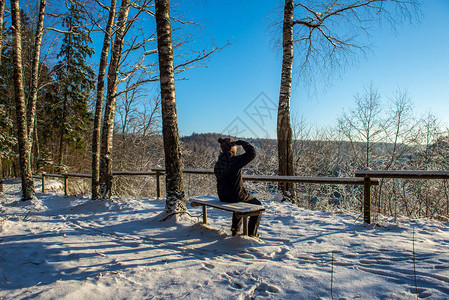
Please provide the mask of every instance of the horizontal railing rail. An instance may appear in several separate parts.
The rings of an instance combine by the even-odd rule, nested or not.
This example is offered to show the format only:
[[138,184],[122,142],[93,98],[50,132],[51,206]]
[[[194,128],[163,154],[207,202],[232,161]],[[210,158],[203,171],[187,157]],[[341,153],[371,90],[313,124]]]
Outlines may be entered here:
[[357,170],[355,174],[356,177],[363,177],[367,176],[371,178],[391,178],[414,179],[449,179],[449,171],[413,170]]
[[[349,177],[334,177],[320,176],[316,177],[294,176],[265,175],[245,175],[245,174],[241,177],[245,180],[250,181],[281,182],[305,183],[316,184],[334,184],[357,185],[363,185],[365,181],[361,178]],[[208,174],[213,175],[215,170],[209,169],[202,169],[184,168],[182,173],[191,174]],[[163,175],[165,172],[165,168],[152,168],[153,171],[159,172]],[[379,181],[375,179],[371,181],[371,185],[378,185]]]
[[[353,177],[330,177],[322,176],[316,177],[294,176],[262,175],[243,175],[243,180],[249,181],[272,182],[287,182],[313,184],[329,184],[352,185],[364,185],[364,221],[370,224],[370,206],[365,205],[370,197],[370,189],[372,185],[379,185],[379,180],[370,178],[363,176],[365,178]],[[155,167],[148,171],[116,171],[112,172],[113,176],[156,176],[156,188],[157,198],[161,198],[161,184],[160,177],[165,175],[165,168],[159,167]],[[52,174],[42,173],[43,175],[38,177],[42,178],[42,192],[45,193],[45,178],[47,177],[64,178],[64,194],[68,196],[68,177],[89,178],[93,177],[89,174],[72,173]],[[209,169],[183,168],[183,173],[188,174],[194,174],[213,175],[215,170]]]

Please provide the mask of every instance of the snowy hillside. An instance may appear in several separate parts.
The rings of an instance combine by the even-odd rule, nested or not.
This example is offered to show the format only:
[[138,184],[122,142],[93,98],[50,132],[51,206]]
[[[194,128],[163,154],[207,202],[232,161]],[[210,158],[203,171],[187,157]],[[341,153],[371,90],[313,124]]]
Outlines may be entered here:
[[[419,297],[431,299],[449,299],[449,223],[424,220],[400,220],[395,223],[385,219],[380,226],[365,226],[357,215],[304,210],[276,200],[263,201],[266,208],[260,227],[261,240],[241,236],[230,237],[230,213],[212,209],[208,211],[210,226],[202,226],[196,217],[178,224],[158,222],[157,216],[164,208],[164,201],[152,199],[117,199],[113,201],[90,201],[84,198],[65,197],[56,189],[45,194],[38,193],[37,199],[27,203],[20,202],[19,182],[6,182],[0,209],[0,299],[185,299],[365,299],[416,299],[415,273]],[[190,208],[191,215],[200,215],[201,208]]]

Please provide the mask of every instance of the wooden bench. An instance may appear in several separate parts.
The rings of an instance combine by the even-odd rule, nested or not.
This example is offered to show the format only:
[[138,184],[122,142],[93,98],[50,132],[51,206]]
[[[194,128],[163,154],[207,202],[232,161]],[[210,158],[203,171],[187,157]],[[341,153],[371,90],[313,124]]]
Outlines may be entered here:
[[192,207],[198,206],[202,206],[203,214],[203,224],[207,224],[207,206],[223,210],[232,212],[238,217],[243,217],[243,234],[248,236],[248,217],[258,215],[262,213],[266,209],[261,205],[257,205],[243,202],[229,203],[220,201],[219,198],[210,196],[203,196],[201,197],[193,197],[189,199],[190,203]]

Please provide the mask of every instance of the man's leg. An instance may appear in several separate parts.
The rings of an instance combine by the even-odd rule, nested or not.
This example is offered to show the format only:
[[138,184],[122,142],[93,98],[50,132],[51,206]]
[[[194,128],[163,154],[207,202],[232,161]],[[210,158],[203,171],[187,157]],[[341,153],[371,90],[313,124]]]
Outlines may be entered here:
[[240,230],[241,225],[243,220],[242,217],[237,217],[235,213],[233,213],[232,221],[231,232],[232,230],[232,235],[235,236]]
[[[262,214],[262,212],[259,213],[259,214],[255,216],[251,216],[249,219],[248,226],[248,234],[251,236],[256,236],[257,232],[260,222]],[[258,199],[254,198],[245,202],[257,205],[262,205],[262,204]]]
[[251,216],[249,219],[248,226],[248,232],[249,236],[256,236],[257,232],[260,222],[262,214],[262,212],[259,213],[259,214],[255,216]]

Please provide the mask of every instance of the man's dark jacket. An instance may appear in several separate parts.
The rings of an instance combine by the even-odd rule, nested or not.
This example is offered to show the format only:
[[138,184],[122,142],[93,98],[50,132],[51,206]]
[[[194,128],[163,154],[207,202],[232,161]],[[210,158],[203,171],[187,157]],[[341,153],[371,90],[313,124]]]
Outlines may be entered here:
[[237,141],[236,143],[241,145],[245,151],[244,154],[234,156],[229,153],[221,153],[215,165],[214,170],[217,180],[217,189],[220,200],[224,202],[245,202],[255,198],[245,190],[243,186],[242,173],[241,169],[255,158],[256,154],[254,147],[250,143],[242,141]]

